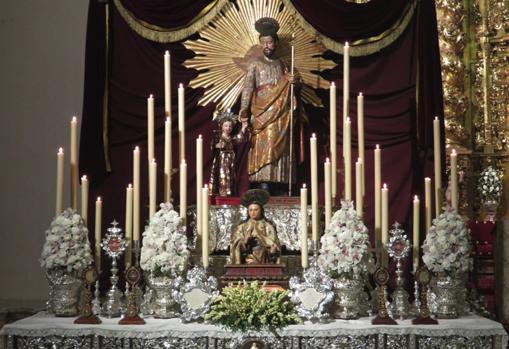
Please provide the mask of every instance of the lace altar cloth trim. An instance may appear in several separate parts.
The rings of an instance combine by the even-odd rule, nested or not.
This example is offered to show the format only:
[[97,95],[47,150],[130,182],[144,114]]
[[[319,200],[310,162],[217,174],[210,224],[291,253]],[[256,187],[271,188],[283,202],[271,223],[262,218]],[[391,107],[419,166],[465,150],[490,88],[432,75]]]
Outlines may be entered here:
[[[15,336],[34,337],[57,336],[69,337],[86,336],[96,336],[120,338],[138,338],[143,339],[167,337],[186,338],[233,338],[232,333],[221,328],[210,324],[196,323],[183,324],[179,319],[161,319],[145,318],[147,324],[142,326],[130,325],[118,325],[118,319],[110,319],[102,318],[103,323],[99,325],[73,325],[74,318],[57,318],[44,312],[41,312],[33,316],[4,326],[0,331],[0,336]],[[361,336],[382,334],[403,336],[410,335],[434,337],[459,336],[469,338],[494,336],[499,338],[503,343],[507,343],[508,337],[504,329],[500,323],[474,315],[452,320],[440,320],[440,324],[435,326],[412,325],[410,320],[399,321],[397,326],[371,326],[371,318],[363,318],[356,320],[334,320],[328,323],[319,324],[307,322],[301,325],[292,325],[278,332],[283,337],[314,337]]]

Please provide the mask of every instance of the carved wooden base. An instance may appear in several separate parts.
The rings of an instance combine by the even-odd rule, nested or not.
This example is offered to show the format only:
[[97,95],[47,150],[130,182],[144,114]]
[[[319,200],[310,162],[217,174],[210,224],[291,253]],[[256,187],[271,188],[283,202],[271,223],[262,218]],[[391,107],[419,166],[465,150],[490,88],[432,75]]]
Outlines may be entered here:
[[416,318],[412,320],[412,324],[417,325],[438,325],[438,321],[428,316],[429,317],[423,317],[420,315],[418,315],[417,318]]
[[119,321],[119,324],[122,325],[143,325],[147,323],[138,315],[137,315],[129,317],[130,316],[126,316]]
[[397,323],[395,320],[388,316],[387,317],[383,317],[379,315],[378,315],[372,320],[372,324],[375,325],[397,325]]
[[248,281],[255,281],[266,282],[272,285],[277,285],[287,289],[289,276],[283,274],[285,265],[281,264],[232,264],[230,265],[225,265],[225,274],[220,279],[222,284],[225,285],[232,282],[237,282],[245,280]]
[[103,322],[95,315],[92,315],[88,316],[81,316],[76,319],[75,318],[74,324],[100,324]]

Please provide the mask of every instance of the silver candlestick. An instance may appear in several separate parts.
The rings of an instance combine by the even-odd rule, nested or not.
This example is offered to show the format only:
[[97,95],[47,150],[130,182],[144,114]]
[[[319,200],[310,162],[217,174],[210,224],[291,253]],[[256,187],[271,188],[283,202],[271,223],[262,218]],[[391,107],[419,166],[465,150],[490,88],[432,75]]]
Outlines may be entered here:
[[418,314],[420,307],[419,292],[418,283],[416,279],[414,282],[414,301],[412,305],[412,311],[416,314]]
[[99,316],[101,313],[100,293],[99,285],[99,283],[98,279],[95,283],[94,300],[93,298],[92,306],[92,310],[93,314]]
[[107,295],[107,300],[103,305],[103,314],[109,318],[118,317],[121,315],[121,301],[122,294],[118,288],[117,285],[119,277],[117,276],[118,270],[117,259],[122,255],[126,248],[126,242],[121,233],[121,229],[117,227],[118,223],[114,220],[111,224],[113,226],[106,230],[109,231],[101,243],[101,247],[112,260],[110,281],[111,285]]
[[388,243],[387,249],[390,256],[395,259],[397,263],[396,268],[396,288],[392,295],[392,302],[390,305],[389,310],[395,318],[403,319],[411,316],[411,308],[408,300],[409,296],[404,287],[404,280],[402,266],[402,260],[404,260],[410,251],[411,245],[403,229],[400,228],[400,224],[396,222],[390,232],[391,237]]

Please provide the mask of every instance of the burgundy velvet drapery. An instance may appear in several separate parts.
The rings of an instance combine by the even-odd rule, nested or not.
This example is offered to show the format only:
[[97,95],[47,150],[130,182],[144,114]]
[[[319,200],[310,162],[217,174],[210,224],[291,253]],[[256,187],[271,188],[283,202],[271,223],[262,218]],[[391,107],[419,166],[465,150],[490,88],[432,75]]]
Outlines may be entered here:
[[[170,49],[172,55],[172,76],[173,116],[177,115],[176,91],[178,83],[186,85],[198,73],[183,67],[182,62],[193,55],[180,43],[162,44],[149,41],[133,32],[111,4],[110,10],[109,34],[108,123],[109,154],[113,172],[106,172],[103,151],[102,115],[105,65],[104,60],[104,5],[94,0],[90,2],[87,42],[85,90],[80,156],[80,173],[91,176],[91,197],[104,196],[104,225],[116,218],[123,223],[125,188],[132,179],[132,150],[136,144],[142,148],[142,202],[147,203],[146,146],[146,99],[151,92],[156,98],[156,155],[158,162],[158,179],[162,179],[163,111],[163,52]],[[366,160],[366,222],[371,232],[373,225],[373,186],[372,173],[374,144],[382,146],[383,180],[390,187],[391,221],[407,222],[412,194],[421,192],[424,174],[431,175],[429,164],[432,160],[431,121],[435,115],[442,116],[442,98],[434,0],[423,0],[418,3],[415,15],[405,32],[392,44],[379,52],[368,56],[351,58],[351,78],[350,114],[353,120],[353,138],[356,139],[356,95],[362,91],[365,97]],[[292,0],[294,5],[311,25],[330,38],[353,41],[381,33],[393,24],[407,3],[403,0],[375,0],[363,5],[327,0],[316,1]],[[210,142],[213,125],[210,121],[214,106],[198,107],[197,102],[203,91],[187,88],[186,93],[186,157],[188,164],[188,202],[193,204],[195,196],[195,138],[202,133],[206,144]],[[169,2],[161,0],[146,2],[123,1],[124,5],[141,19],[154,24],[171,28],[180,26],[195,17],[210,1],[185,1],[189,6],[179,5],[179,13],[168,11]],[[307,112],[311,120],[310,130],[326,135],[328,111],[308,107]],[[324,74],[338,85],[338,95],[342,96],[342,59],[340,55],[330,54],[338,64],[336,68]],[[205,174],[209,173],[211,152],[205,147]],[[178,176],[173,176],[174,198],[178,204]],[[326,157],[327,137],[322,136],[321,159]],[[173,124],[173,149],[177,149],[176,121]],[[322,90],[317,92],[328,106],[328,91]],[[308,182],[307,171],[303,170],[297,183]],[[337,114],[341,119],[342,111],[341,98],[338,98]],[[162,185],[159,181],[158,199],[162,201]],[[146,217],[148,210],[142,205],[142,217]],[[338,143],[342,141],[341,128],[338,128]],[[175,150],[173,167],[178,167]],[[338,155],[342,152],[341,144],[338,144]]]
[[357,4],[352,2],[331,0],[324,0],[316,2],[305,0],[291,0],[293,5],[306,20],[310,24],[321,33],[338,42],[343,42],[348,41],[353,42],[358,40],[377,36],[391,27],[400,17],[409,2],[408,0],[375,0],[362,4]]

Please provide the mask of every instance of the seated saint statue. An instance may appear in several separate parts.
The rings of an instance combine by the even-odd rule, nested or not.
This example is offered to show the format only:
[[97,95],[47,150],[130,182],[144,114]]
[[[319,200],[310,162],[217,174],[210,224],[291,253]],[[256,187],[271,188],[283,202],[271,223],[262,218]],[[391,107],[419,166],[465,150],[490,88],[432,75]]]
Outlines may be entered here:
[[246,192],[241,198],[241,204],[248,208],[248,219],[236,227],[231,236],[230,250],[231,264],[279,264],[279,259],[281,246],[274,226],[267,221],[264,216],[263,206],[268,202],[269,194],[266,190],[254,189]]

